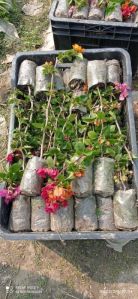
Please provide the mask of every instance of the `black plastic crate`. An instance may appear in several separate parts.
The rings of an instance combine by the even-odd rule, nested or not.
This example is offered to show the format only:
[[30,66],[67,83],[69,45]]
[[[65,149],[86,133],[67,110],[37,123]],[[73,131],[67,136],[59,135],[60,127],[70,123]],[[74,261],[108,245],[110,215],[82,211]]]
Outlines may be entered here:
[[[0,238],[11,240],[58,240],[95,239],[114,239],[134,239],[138,238],[138,231],[129,232],[127,231],[114,231],[110,232],[104,231],[82,232],[78,232],[74,231],[66,233],[46,232],[41,233],[31,232],[13,233],[8,230],[8,223],[11,205],[7,206],[2,198],[0,198]],[[131,88],[131,83],[132,79],[130,58],[128,53],[122,49],[106,49],[86,50],[83,56],[89,60],[98,59],[117,59],[120,61],[123,71],[123,81],[127,83]],[[15,88],[17,87],[17,83],[20,64],[25,59],[29,59],[36,62],[38,66],[42,64],[47,60],[55,60],[56,56],[58,55],[59,51],[46,52],[36,52],[17,53],[13,61],[12,66],[12,87]],[[129,140],[131,149],[133,154],[137,157],[137,149],[135,129],[134,116],[133,112],[132,103],[131,91],[130,90],[126,103],[126,115],[128,130]],[[10,124],[9,133],[8,147],[8,151],[10,151],[13,130],[15,126],[14,106],[11,106]],[[134,174],[134,178],[133,183],[138,195],[138,161],[136,158],[134,161],[134,166],[133,170]]]
[[90,20],[85,20],[66,18],[61,18],[55,17],[55,11],[58,4],[58,0],[54,0],[51,6],[51,11],[50,9],[49,17],[51,21],[52,30],[54,39],[55,47],[57,50],[66,49],[70,49],[74,43],[76,43],[87,49],[90,48],[120,47],[125,48],[123,49],[128,50],[131,57],[132,65],[132,71],[134,76],[137,69],[138,61],[138,24],[133,23],[115,22],[98,21]]

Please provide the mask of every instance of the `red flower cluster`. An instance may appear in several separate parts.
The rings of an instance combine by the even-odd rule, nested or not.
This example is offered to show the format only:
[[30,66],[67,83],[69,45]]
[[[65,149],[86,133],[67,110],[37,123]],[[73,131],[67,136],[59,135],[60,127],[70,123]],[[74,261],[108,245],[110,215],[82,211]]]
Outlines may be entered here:
[[137,8],[137,6],[131,4],[131,0],[126,0],[124,4],[122,4],[121,8],[122,10],[122,14],[124,18],[125,19],[129,18],[132,14],[136,12]]
[[56,186],[56,184],[54,183],[49,183],[44,187],[42,189],[41,195],[44,200],[46,205],[45,207],[45,211],[49,213],[54,213],[61,207],[67,207],[68,205],[68,201],[71,197],[73,194],[73,193],[70,187],[66,188]]
[[55,179],[59,173],[60,172],[56,169],[42,168],[40,169],[39,170],[38,168],[37,173],[40,177],[45,178],[48,176],[52,179]]
[[41,196],[45,202],[45,211],[48,213],[54,213],[61,207],[67,207],[68,203],[68,199],[70,199],[73,194],[73,193],[70,187],[65,188],[57,186],[56,183],[55,179],[56,179],[59,173],[58,169],[42,168],[41,168],[37,170],[37,174],[41,177],[45,179],[45,178],[50,177],[50,179],[54,180],[54,182],[48,182],[41,190]]

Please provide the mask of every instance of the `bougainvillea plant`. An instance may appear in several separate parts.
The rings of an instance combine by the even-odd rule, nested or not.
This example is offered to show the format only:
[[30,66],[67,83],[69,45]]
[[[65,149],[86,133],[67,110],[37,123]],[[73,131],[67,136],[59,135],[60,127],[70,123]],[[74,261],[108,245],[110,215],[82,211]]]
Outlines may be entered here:
[[[13,133],[12,150],[5,159],[9,162],[9,166],[4,173],[0,173],[0,178],[6,182],[8,187],[0,191],[0,195],[2,195],[7,203],[15,199],[15,198],[20,191],[19,187],[21,178],[28,159],[34,155],[44,158],[46,166],[37,170],[37,175],[43,178],[43,184],[41,192],[41,196],[45,203],[45,210],[49,213],[54,213],[61,207],[66,207],[73,194],[71,187],[72,180],[84,176],[85,170],[95,158],[105,156],[113,158],[116,160],[115,181],[119,182],[123,185],[131,176],[129,169],[129,163],[133,162],[131,154],[127,146],[126,128],[121,128],[122,118],[122,112],[125,100],[128,95],[129,89],[126,83],[116,83],[115,86],[109,86],[105,89],[96,88],[88,92],[87,86],[84,86],[85,94],[81,96],[74,97],[73,92],[69,91],[56,91],[53,87],[52,77],[49,89],[46,93],[46,100],[42,99],[33,101],[33,112],[31,109],[32,96],[25,94],[18,90],[16,90],[9,100],[9,104],[14,104],[14,108],[17,125]],[[46,62],[43,68],[45,74],[55,75],[55,67],[53,67],[53,62]],[[84,50],[79,45],[74,45],[72,50],[76,53],[82,54]],[[70,50],[62,54],[63,61],[66,53],[66,59],[70,54]],[[80,106],[85,107],[86,113],[82,113],[78,108]],[[61,53],[59,59],[61,59]]]
[[121,7],[122,11],[122,15],[124,19],[124,20],[130,17],[132,16],[130,15],[133,15],[137,10],[137,6],[133,4],[131,0],[126,0],[125,3],[123,3]]
[[[117,5],[121,5],[122,15],[124,20],[127,19],[137,11],[137,6],[133,4],[134,3],[130,0],[107,0],[106,3],[106,15],[107,15],[113,12],[115,9]],[[105,5],[105,1],[103,0],[99,0],[99,4],[100,6]]]
[[68,0],[68,4],[72,7],[78,7],[76,8],[80,9],[87,5],[88,1],[87,3],[87,0]]
[[67,51],[59,53],[58,57],[58,61],[61,62],[67,62],[65,61],[71,62],[76,58],[83,59],[84,48],[83,48],[79,45],[77,44],[75,44],[71,47],[74,48]]

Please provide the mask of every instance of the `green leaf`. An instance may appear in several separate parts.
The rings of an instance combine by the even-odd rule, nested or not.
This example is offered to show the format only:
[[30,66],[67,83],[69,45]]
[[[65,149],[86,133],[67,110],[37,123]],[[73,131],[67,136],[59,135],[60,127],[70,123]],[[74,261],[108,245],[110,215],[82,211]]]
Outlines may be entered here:
[[20,162],[16,163],[15,163],[9,167],[9,169],[7,173],[7,179],[8,179],[12,182],[14,183],[19,182],[20,182],[21,178],[23,173],[21,164],[20,163]]
[[54,168],[55,166],[54,161],[50,155],[49,157],[47,157],[46,161],[49,168]]
[[101,120],[105,119],[105,113],[101,111],[97,112],[97,117],[100,121]]
[[88,137],[93,140],[94,139],[98,138],[97,137],[97,133],[94,131],[89,131],[88,133]]
[[0,172],[0,178],[4,180],[6,180],[7,174],[2,172]]
[[92,157],[93,155],[93,150],[89,150],[85,149],[84,153],[83,151],[84,155],[85,155],[89,157],[89,156]]
[[32,126],[37,129],[43,129],[44,127],[44,123],[32,123]]
[[86,130],[86,126],[81,125],[83,126],[79,127],[79,130],[78,130],[80,134],[84,133]]
[[111,14],[115,9],[118,4],[122,5],[121,4],[125,1],[121,0],[109,0],[108,2],[107,0],[107,5],[105,13],[107,15]]
[[83,54],[82,53],[78,53],[77,55],[77,59],[78,58],[82,60],[83,60]]
[[75,144],[75,149],[77,154],[82,154],[85,149],[85,145],[81,142],[79,142]]
[[90,113],[90,118],[92,119],[96,119],[97,118],[97,114],[92,111]]
[[86,167],[90,166],[91,161],[92,163],[92,158],[94,157],[91,156],[86,157],[83,161],[83,166]]
[[113,111],[109,111],[109,113],[112,117],[115,121],[116,119],[116,115]]
[[84,117],[82,118],[83,122],[88,123],[92,123],[95,118],[96,120],[96,116],[93,115],[92,117]]
[[106,154],[111,155],[109,156],[114,158],[116,155],[116,153],[114,149],[110,148],[106,148]]
[[92,140],[91,139],[87,139],[87,137],[84,141],[84,144],[87,145],[92,145]]
[[110,127],[110,131],[111,133],[115,132],[116,128],[116,126],[115,125],[111,125]]

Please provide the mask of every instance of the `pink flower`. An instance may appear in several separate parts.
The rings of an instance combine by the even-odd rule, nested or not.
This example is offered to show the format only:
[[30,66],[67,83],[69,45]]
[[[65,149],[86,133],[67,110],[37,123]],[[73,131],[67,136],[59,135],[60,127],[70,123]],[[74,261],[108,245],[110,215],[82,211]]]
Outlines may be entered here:
[[37,172],[38,175],[43,178],[47,178],[45,177],[48,176],[52,179],[55,179],[56,177],[59,173],[60,172],[56,169],[44,168],[40,168],[42,169],[38,169]]
[[56,169],[48,169],[47,167],[47,174],[50,178],[51,176],[51,179],[55,179],[59,173],[60,172]]
[[12,152],[8,154],[6,158],[6,161],[10,164],[12,164],[14,159],[14,153]]
[[0,196],[2,197],[6,197],[7,193],[8,195],[8,190],[6,189],[1,189],[0,192]]
[[20,159],[22,159],[22,154],[20,150],[16,150],[12,152],[7,155],[6,159],[7,163],[8,161],[10,165],[11,164],[19,160]]
[[51,203],[53,204],[49,203],[46,203],[45,210],[47,213],[55,213],[59,208],[60,207],[58,203]]
[[4,199],[4,200],[6,204],[8,204],[13,200],[20,194],[20,189],[18,185],[17,187],[6,189],[1,189],[0,192],[0,196],[5,198]]
[[19,195],[21,191],[20,192],[20,187],[18,186],[14,188],[13,189],[13,197],[15,198]]
[[55,183],[51,183],[49,184],[48,184],[44,187],[43,187],[41,191],[43,191],[41,193],[41,197],[46,201],[48,198],[48,191],[52,191],[55,187],[56,186]]
[[121,83],[123,84],[116,82],[115,85],[115,89],[120,92],[119,100],[122,101],[128,96],[128,92],[130,89],[126,83]]
[[48,183],[45,187],[45,188],[47,191],[51,191],[55,188],[56,184],[54,183]]
[[46,178],[46,173],[47,175],[46,170],[45,168],[40,168],[42,169],[39,169],[36,171],[39,176],[43,178]]

